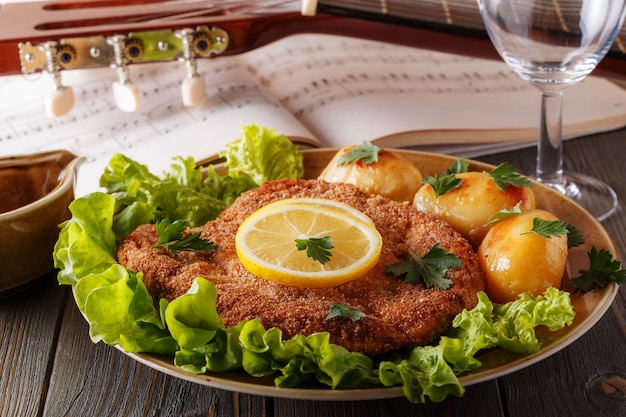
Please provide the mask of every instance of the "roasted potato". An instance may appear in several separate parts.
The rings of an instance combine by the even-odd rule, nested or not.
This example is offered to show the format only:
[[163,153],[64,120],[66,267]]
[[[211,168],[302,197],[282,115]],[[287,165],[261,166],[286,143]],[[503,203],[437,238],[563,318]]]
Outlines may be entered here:
[[495,224],[486,235],[478,249],[477,254],[486,279],[486,292],[493,301],[503,303],[516,299],[518,295],[524,292],[529,292],[536,296],[541,294],[550,287],[560,287],[565,268],[568,253],[567,234],[555,235],[545,237],[535,233],[529,233],[533,227],[533,219],[538,218],[543,220],[552,221],[558,220],[554,215],[544,210],[533,210],[509,217]]
[[340,159],[357,146],[353,145],[345,147],[339,150],[320,175],[318,179],[333,183],[348,183],[356,186],[366,192],[379,195],[398,201],[412,201],[415,194],[421,185],[422,177],[420,170],[404,157],[390,150],[382,149],[378,151],[378,162],[368,163],[361,159],[347,163],[341,163]]
[[488,223],[492,217],[504,209],[511,210],[519,201],[521,211],[536,209],[535,197],[531,187],[508,185],[506,191],[501,190],[488,175],[482,172],[467,172],[454,175],[461,180],[461,185],[437,197],[430,184],[425,184],[416,192],[413,203],[417,209],[431,214],[446,221],[464,236],[476,249],[489,229]]

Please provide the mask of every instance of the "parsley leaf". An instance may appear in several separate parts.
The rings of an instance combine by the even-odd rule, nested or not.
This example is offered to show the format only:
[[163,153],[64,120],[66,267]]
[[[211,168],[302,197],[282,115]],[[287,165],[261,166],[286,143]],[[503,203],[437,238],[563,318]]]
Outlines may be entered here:
[[490,172],[482,171],[493,179],[494,182],[501,190],[506,191],[509,184],[516,186],[532,186],[533,184],[529,179],[515,172],[515,168],[511,165],[507,163],[501,163]]
[[549,238],[553,236],[560,236],[569,233],[566,223],[558,220],[546,220],[535,217],[533,220],[533,224],[531,230],[521,234],[529,234],[534,233],[540,236],[545,238]]
[[469,163],[466,158],[461,158],[456,161],[440,175],[430,176],[423,178],[422,183],[430,185],[434,192],[436,197],[444,194],[460,186],[462,182],[461,178],[456,178],[455,174],[468,172],[469,168]]
[[329,249],[333,249],[334,247],[329,235],[321,238],[315,238],[295,239],[296,246],[299,251],[306,250],[306,256],[321,263],[322,265],[329,261],[332,254]]
[[163,219],[156,223],[156,227],[159,238],[158,242],[151,247],[156,248],[165,249],[173,256],[186,262],[188,261],[179,254],[180,251],[201,252],[210,252],[219,249],[213,242],[200,237],[201,232],[196,232],[183,237],[183,233],[186,228],[186,223],[182,220],[177,220],[172,223],[167,219]]
[[454,174],[440,175],[436,174],[434,177],[430,176],[423,178],[422,182],[431,186],[433,190],[436,198],[437,197],[444,194],[460,186],[462,182],[461,178],[457,178]]
[[412,283],[418,283],[422,279],[427,288],[448,289],[452,282],[451,280],[444,278],[449,268],[459,267],[463,264],[458,257],[450,252],[442,248],[437,243],[421,258],[409,249],[409,256],[403,261],[385,266],[386,270],[396,276],[406,275],[405,282]]
[[584,238],[580,231],[577,228],[570,224],[566,224],[566,227],[568,231],[568,248],[569,248],[580,245],[580,244],[584,243]]
[[469,163],[467,159],[465,158],[460,158],[455,161],[449,168],[444,171],[443,175],[449,175],[454,174],[465,173],[469,171]]
[[374,145],[368,141],[364,141],[363,143],[349,150],[339,158],[338,165],[344,165],[357,162],[361,160],[363,164],[367,165],[378,162],[378,155],[382,148]]
[[611,253],[604,249],[597,251],[594,245],[588,254],[590,262],[589,268],[578,270],[582,275],[569,280],[575,288],[584,293],[590,291],[593,287],[602,288],[611,282],[622,284],[626,284],[626,271],[622,269],[619,260],[613,260]]
[[489,227],[498,222],[507,218],[521,213],[521,200],[515,206],[510,209],[503,209],[499,211],[499,212],[492,216],[488,222],[484,224],[485,227]]
[[343,319],[349,319],[354,322],[355,322],[366,316],[363,312],[359,310],[344,304],[334,304],[329,308],[329,313],[325,319],[325,320],[329,320],[336,317]]

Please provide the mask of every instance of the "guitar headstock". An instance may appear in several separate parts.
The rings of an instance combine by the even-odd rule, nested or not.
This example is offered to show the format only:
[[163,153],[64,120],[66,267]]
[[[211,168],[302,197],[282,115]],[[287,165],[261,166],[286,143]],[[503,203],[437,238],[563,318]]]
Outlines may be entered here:
[[51,75],[55,86],[45,99],[46,113],[53,118],[63,116],[71,110],[74,100],[71,88],[62,85],[61,72],[68,70],[110,67],[118,74],[113,86],[114,98],[119,108],[125,111],[135,111],[139,106],[139,93],[130,80],[128,65],[157,62],[184,61],[187,74],[182,83],[182,98],[185,105],[195,105],[202,101],[205,87],[204,81],[196,70],[196,60],[222,54],[237,53],[252,49],[257,25],[268,27],[269,16],[300,16],[300,2],[285,0],[232,1],[118,0],[57,0],[56,2],[36,1],[21,3],[6,3],[0,7],[0,56],[7,57],[0,60],[0,75],[20,72],[24,74],[43,72]]

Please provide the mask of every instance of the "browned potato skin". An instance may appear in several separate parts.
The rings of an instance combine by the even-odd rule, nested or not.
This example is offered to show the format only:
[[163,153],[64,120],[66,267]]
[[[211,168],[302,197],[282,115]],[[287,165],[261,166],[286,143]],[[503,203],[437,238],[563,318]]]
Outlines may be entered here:
[[421,187],[416,194],[413,203],[417,209],[434,215],[448,222],[467,239],[477,249],[489,229],[485,224],[489,222],[492,217],[503,209],[509,210],[521,201],[520,207],[522,211],[536,209],[534,193],[530,187],[508,186],[506,191],[501,190],[490,177],[482,172],[468,172],[455,175],[462,180],[460,186],[437,197],[430,185],[426,184]]
[[486,291],[490,299],[498,303],[504,303],[516,299],[518,295],[524,292],[529,292],[536,296],[541,294],[550,287],[560,287],[565,268],[568,252],[567,239],[566,235],[554,236],[548,238],[540,236],[534,233],[524,234],[532,229],[533,218],[538,217],[545,220],[558,220],[555,216],[545,210],[532,210],[508,218],[499,222],[492,227],[486,235],[477,252],[481,266],[485,275]]
[[361,161],[353,163],[339,165],[338,162],[341,157],[356,145],[341,148],[321,173],[318,179],[333,183],[348,183],[356,186],[367,193],[378,194],[396,201],[412,201],[415,194],[421,185],[422,175],[418,168],[405,158],[390,150],[380,150],[377,163],[365,164]]

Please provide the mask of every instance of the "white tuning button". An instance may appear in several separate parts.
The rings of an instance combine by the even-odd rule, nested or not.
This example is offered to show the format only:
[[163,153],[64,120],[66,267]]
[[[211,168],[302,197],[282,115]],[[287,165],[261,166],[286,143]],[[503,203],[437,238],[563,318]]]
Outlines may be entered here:
[[74,96],[72,88],[62,86],[58,86],[48,93],[45,99],[44,105],[46,114],[49,117],[57,118],[64,116],[70,112],[74,105]]
[[119,80],[112,83],[112,91],[114,100],[119,109],[126,112],[132,112],[137,111],[140,107],[140,94],[138,88],[130,81],[129,77],[127,64],[130,56],[137,58],[143,53],[143,44],[139,41],[130,39],[130,41],[125,37],[121,35],[115,35],[107,38],[107,42],[113,47],[114,61],[113,66],[117,71]]
[[301,7],[301,14],[304,16],[315,16],[317,7],[317,0],[302,0]]
[[126,112],[133,112],[139,110],[141,103],[139,89],[133,84],[129,82],[123,82],[115,81],[112,85],[113,98],[119,109]]
[[206,86],[206,82],[204,77],[199,75],[193,75],[193,76],[185,78],[182,83],[181,89],[182,101],[185,106],[194,106],[200,104],[204,101],[205,97]]
[[60,65],[57,59],[58,45],[54,42],[46,42],[43,46],[46,57],[47,64],[46,71],[52,76],[54,84],[53,90],[48,93],[44,101],[44,107],[47,116],[56,118],[64,116],[70,112],[74,105],[74,96],[72,88],[61,85]]

